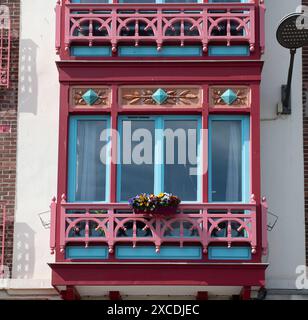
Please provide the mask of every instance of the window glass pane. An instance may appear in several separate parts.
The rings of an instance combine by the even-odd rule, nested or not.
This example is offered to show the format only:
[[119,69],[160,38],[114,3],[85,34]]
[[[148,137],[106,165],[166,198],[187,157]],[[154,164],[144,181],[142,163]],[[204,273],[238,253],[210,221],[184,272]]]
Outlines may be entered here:
[[121,195],[120,201],[125,201],[134,196],[141,193],[154,193],[154,148],[155,128],[155,124],[154,120],[124,120],[122,123],[121,148],[121,181],[117,181],[120,183]]
[[234,120],[226,121],[220,121],[212,120],[211,141],[211,191],[212,201],[229,201],[231,202],[242,201],[242,138],[241,121]]
[[107,142],[101,141],[101,140],[103,130],[107,129],[107,121],[105,120],[96,121],[86,120],[79,120],[77,123],[77,136],[76,159],[76,178],[75,201],[104,201],[106,196],[106,162],[104,158],[101,159],[101,151]]
[[182,201],[197,201],[197,161],[198,131],[198,124],[197,120],[165,120],[164,157],[164,189],[163,191],[174,194],[180,197]]

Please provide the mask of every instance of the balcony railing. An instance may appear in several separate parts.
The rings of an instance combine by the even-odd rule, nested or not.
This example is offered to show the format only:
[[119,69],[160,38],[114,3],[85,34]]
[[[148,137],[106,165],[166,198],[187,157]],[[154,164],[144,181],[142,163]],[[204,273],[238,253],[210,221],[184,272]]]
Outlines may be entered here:
[[[234,44],[244,44],[249,46],[251,53],[256,49],[256,11],[260,8],[260,21],[264,15],[264,6],[253,3],[226,3],[180,4],[74,4],[67,1],[61,5],[59,0],[56,10],[57,19],[56,44],[57,53],[63,45],[67,51],[73,45],[83,45],[88,46],[109,45],[115,53],[119,44],[132,45],[149,44],[156,45],[158,51],[165,45],[181,45],[194,44],[201,45],[205,53],[208,49],[209,44],[218,44],[230,46]],[[260,48],[263,52],[264,38],[260,29]],[[261,30],[265,28],[260,25]]]
[[[250,245],[252,253],[256,253],[257,247],[257,233],[256,218],[257,206],[253,198],[250,204],[184,204],[180,206],[177,214],[169,216],[150,216],[146,214],[136,214],[125,204],[71,203],[67,203],[64,196],[58,206],[55,198],[51,205],[51,254],[58,247],[63,254],[66,245],[75,243],[82,244],[87,247],[91,244],[104,244],[108,246],[111,254],[114,250],[115,245],[122,243],[130,244],[134,247],[142,243],[154,245],[158,253],[163,244],[174,243],[180,246],[193,243],[201,245],[205,254],[210,243],[220,243],[230,247],[235,244],[241,244]],[[56,226],[57,206],[59,217],[59,243],[56,244]],[[266,231],[266,203],[262,202],[262,211],[265,222],[265,233]],[[263,250],[266,251],[266,238],[263,244]]]
[[6,221],[6,207],[4,202],[0,202],[0,280],[4,275],[4,266],[5,248],[5,241]]
[[11,24],[9,10],[8,6],[0,5],[0,87],[9,87],[9,76],[10,58],[11,36]]

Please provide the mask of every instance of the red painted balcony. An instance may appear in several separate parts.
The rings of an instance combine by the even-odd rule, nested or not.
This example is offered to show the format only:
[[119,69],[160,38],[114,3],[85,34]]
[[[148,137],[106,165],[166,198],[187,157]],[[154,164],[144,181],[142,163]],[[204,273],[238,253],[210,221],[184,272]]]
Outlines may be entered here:
[[[56,246],[63,255],[66,245],[79,244],[86,246],[103,244],[108,246],[110,254],[114,252],[114,247],[119,244],[127,244],[133,247],[146,244],[155,246],[158,254],[162,245],[173,243],[181,247],[187,244],[196,244],[202,246],[205,255],[210,244],[220,244],[230,248],[231,246],[242,245],[250,246],[252,254],[257,254],[257,206],[253,199],[250,204],[184,204],[180,206],[177,214],[168,216],[161,215],[153,216],[146,214],[136,214],[125,204],[67,203],[64,197],[58,207],[55,198],[51,205],[51,252],[54,253]],[[262,244],[261,249],[266,254],[267,243],[266,236],[266,218],[267,212],[265,200],[263,201],[261,211],[263,226]],[[57,221],[57,206],[59,215]]]
[[206,57],[210,45],[222,45],[226,46],[239,45],[247,45],[252,55],[260,56],[264,49],[264,13],[265,9],[263,4],[253,0],[248,3],[216,3],[176,4],[76,4],[66,0],[58,3],[56,9],[57,22],[56,41],[56,49],[62,58],[70,58],[69,49],[73,46],[107,46],[111,48],[113,57],[117,57],[117,53],[119,45],[132,46],[151,45],[157,47],[158,52],[165,46],[179,46],[196,45],[202,48],[204,57]]

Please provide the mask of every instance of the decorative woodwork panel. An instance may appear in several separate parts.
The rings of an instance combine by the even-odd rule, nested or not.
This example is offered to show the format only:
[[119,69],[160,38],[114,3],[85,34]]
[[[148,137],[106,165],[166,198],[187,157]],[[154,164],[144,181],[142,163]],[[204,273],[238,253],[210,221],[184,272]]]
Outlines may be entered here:
[[75,108],[105,108],[110,107],[111,103],[111,88],[100,86],[81,86],[77,87],[72,87],[70,94],[70,105]]
[[250,108],[251,102],[251,91],[249,87],[245,86],[215,86],[210,87],[209,98],[209,102],[210,108]]
[[177,107],[192,108],[201,107],[202,103],[202,92],[201,88],[197,87],[187,86],[150,86],[143,87],[133,86],[135,87],[130,86],[128,87],[121,87],[119,90],[119,104],[124,107],[133,106],[145,107],[162,106],[172,106]]

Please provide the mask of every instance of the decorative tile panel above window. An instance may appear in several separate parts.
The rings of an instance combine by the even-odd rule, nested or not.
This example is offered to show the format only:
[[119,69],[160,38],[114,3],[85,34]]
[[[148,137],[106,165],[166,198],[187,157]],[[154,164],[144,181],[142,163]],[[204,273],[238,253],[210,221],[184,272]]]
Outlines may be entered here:
[[217,86],[213,87],[210,87],[210,91],[209,95],[210,99],[210,108],[250,108],[251,102],[251,91],[249,87],[243,86],[238,86],[234,87],[228,86]]
[[91,86],[84,86],[82,87],[72,87],[70,96],[71,106],[75,108],[105,108],[110,106],[111,102],[111,89],[107,87],[97,86],[89,87]]
[[172,86],[168,87],[162,86],[150,86],[144,87],[132,86],[126,87],[121,87],[119,91],[119,104],[123,107],[130,107],[134,106],[143,107],[160,107],[171,106],[188,108],[192,108],[201,107],[202,99],[202,91],[200,87],[184,86],[179,87],[177,86]]

